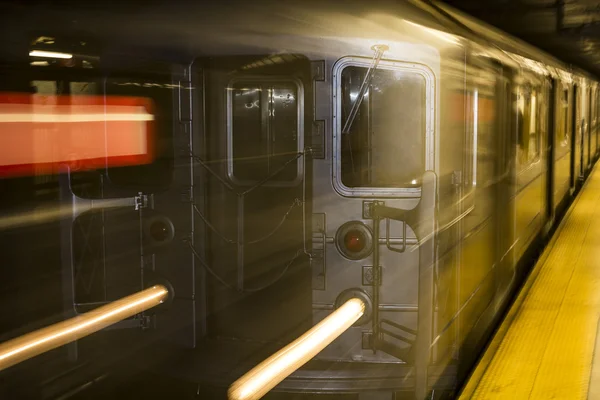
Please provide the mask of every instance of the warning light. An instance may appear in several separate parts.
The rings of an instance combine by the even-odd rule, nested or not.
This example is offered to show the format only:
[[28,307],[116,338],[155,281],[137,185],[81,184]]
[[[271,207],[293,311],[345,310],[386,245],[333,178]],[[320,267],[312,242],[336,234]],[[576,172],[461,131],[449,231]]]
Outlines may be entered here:
[[338,249],[343,256],[351,260],[359,260],[367,257],[371,253],[373,245],[371,231],[369,227],[360,221],[351,221],[342,225],[338,230],[336,234],[336,244]]
[[356,253],[362,251],[365,246],[366,240],[363,233],[357,230],[352,230],[345,234],[344,239],[345,247],[352,252]]
[[68,166],[73,170],[84,170],[147,164],[153,162],[154,120],[152,103],[148,98],[97,96],[45,96],[18,94],[0,94],[0,177],[49,174],[57,174],[63,166]]

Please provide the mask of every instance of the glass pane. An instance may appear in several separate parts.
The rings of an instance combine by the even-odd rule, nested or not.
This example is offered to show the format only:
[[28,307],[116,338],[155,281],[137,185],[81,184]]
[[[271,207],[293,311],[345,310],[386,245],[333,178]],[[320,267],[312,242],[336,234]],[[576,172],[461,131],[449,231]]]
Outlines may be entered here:
[[258,180],[268,175],[268,146],[267,131],[263,127],[263,94],[261,88],[247,88],[243,86],[234,88],[232,95],[233,154],[234,174],[238,180]]
[[527,88],[521,88],[518,97],[518,126],[519,138],[518,156],[519,164],[523,167],[527,166],[538,159],[540,152],[540,141],[538,112],[539,90]]
[[101,93],[98,88],[97,82],[70,82],[70,93],[73,95],[98,95]]
[[[357,114],[347,134],[342,134],[341,143],[341,171],[342,183],[348,187],[409,187],[417,185],[424,171],[425,97],[425,81],[421,75],[400,71],[377,69]],[[342,126],[346,123],[368,68],[351,66],[342,70]]]
[[38,95],[53,95],[57,94],[57,86],[55,81],[32,81],[31,84],[34,93]]
[[495,116],[496,98],[492,95],[484,95],[478,92],[477,105],[477,129],[475,133],[477,155],[476,164],[476,183],[478,187],[485,187],[494,182],[495,174],[497,143],[496,145],[497,137],[495,133],[497,122]]
[[258,84],[236,83],[232,89],[232,119],[233,175],[239,181],[255,182],[270,176],[273,181],[292,181],[296,179],[298,162],[287,163],[296,158],[299,150],[298,113],[298,89],[293,83]]
[[[297,90],[292,84],[271,89],[271,99],[272,109],[270,123],[271,127],[270,131],[272,138],[272,148],[271,171],[276,171],[292,158],[296,157],[298,150],[298,115]],[[288,168],[286,168],[273,178],[276,180],[294,180],[297,175],[296,163],[292,162]]]
[[538,93],[534,91],[531,96],[530,103],[530,123],[528,135],[529,135],[529,148],[528,161],[534,161],[539,154],[539,142],[538,138],[539,134],[538,123],[538,114],[537,110],[538,102]]
[[569,130],[568,125],[568,109],[569,99],[568,90],[563,90],[562,98],[561,103],[561,109],[562,127],[561,131],[562,135],[558,138],[562,141],[560,142],[565,142],[568,138],[568,134]]

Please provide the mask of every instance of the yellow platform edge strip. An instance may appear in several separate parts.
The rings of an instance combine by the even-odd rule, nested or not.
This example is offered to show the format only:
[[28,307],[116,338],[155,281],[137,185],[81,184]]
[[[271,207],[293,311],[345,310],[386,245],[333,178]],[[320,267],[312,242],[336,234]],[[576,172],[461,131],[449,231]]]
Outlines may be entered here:
[[531,289],[536,281],[539,274],[553,250],[558,239],[561,235],[567,222],[580,202],[582,195],[596,172],[597,163],[593,168],[577,195],[569,207],[547,245],[527,278],[520,291],[493,337],[487,346],[482,356],[476,365],[459,394],[458,399],[463,400],[471,399],[474,395],[488,368],[492,362],[502,342],[522,307],[525,300],[530,293]]

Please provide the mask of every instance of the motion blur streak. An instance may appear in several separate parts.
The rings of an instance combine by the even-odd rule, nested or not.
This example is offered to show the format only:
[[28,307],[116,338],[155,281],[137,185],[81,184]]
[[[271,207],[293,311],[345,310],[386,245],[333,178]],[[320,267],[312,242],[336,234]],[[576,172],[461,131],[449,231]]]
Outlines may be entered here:
[[41,96],[11,95],[0,95],[0,177],[58,173],[61,166],[68,165],[74,171],[101,168],[108,166],[123,166],[145,164],[152,162],[152,136],[154,117],[148,99],[139,98],[90,96]]
[[365,303],[357,297],[349,300],[339,308],[303,335],[264,361],[233,383],[228,392],[229,400],[254,400],[259,399],[284,379],[311,359],[350,327],[365,313]]
[[46,208],[40,209],[33,211],[29,211],[17,214],[1,216],[0,219],[0,230],[9,229],[14,229],[20,227],[46,223],[66,217],[69,217],[73,214],[72,209],[68,208],[62,209],[59,207],[48,207]]
[[49,51],[34,50],[29,53],[30,57],[52,58],[65,59],[72,59],[73,55],[72,54],[64,53]]
[[0,345],[0,371],[33,357],[91,334],[115,323],[156,306],[163,302],[169,294],[167,289],[160,284],[149,288],[106,305],[84,314],[13,339]]
[[0,230],[7,229],[12,229],[25,226],[46,223],[66,217],[70,217],[93,209],[106,209],[126,207],[135,207],[135,198],[120,198],[112,199],[81,199],[68,207],[62,208],[59,206],[49,206],[38,208],[32,211],[28,211],[19,213],[14,212],[9,215],[0,215]]

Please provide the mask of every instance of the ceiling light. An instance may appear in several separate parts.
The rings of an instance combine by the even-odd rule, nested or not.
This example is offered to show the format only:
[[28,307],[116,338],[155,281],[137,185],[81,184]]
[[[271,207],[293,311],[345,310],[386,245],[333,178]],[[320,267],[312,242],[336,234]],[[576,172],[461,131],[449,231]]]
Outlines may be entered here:
[[61,59],[70,59],[74,56],[72,54],[56,52],[49,51],[33,50],[34,51],[30,51],[29,56],[34,57],[56,58]]

